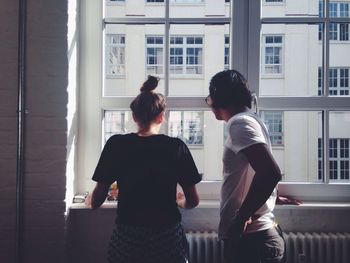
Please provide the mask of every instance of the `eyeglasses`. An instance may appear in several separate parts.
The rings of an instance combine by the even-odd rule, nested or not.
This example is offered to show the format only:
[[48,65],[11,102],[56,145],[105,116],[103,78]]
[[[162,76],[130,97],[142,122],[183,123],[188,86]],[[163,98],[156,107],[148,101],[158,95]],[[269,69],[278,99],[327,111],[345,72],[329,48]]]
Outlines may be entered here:
[[214,103],[210,95],[208,95],[205,99],[206,104],[210,107],[212,107],[213,103]]

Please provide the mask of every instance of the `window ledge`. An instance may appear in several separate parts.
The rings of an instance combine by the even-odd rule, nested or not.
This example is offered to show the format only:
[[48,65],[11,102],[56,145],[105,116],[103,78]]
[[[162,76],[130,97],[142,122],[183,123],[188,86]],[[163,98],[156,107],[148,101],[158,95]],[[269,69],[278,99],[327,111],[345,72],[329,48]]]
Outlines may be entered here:
[[[311,210],[309,209],[316,210],[325,209],[330,210],[328,209],[342,210],[346,209],[346,210],[350,209],[350,203],[348,202],[304,202],[303,204],[299,205],[276,205],[275,210],[286,210],[290,209]],[[197,208],[219,208],[220,202],[219,200],[201,200]],[[113,209],[117,208],[117,202],[104,202],[102,206],[100,207],[103,209]],[[78,210],[79,209],[91,209],[83,203],[73,203],[70,207],[70,209]]]
[[[275,206],[275,210],[286,209],[336,209],[349,209],[350,211],[350,203],[348,202],[304,202],[303,204],[299,205],[277,205]],[[219,200],[202,200],[199,205],[198,208],[219,208],[220,202]]]
[[261,75],[261,79],[284,79],[284,74],[266,74],[262,73]]

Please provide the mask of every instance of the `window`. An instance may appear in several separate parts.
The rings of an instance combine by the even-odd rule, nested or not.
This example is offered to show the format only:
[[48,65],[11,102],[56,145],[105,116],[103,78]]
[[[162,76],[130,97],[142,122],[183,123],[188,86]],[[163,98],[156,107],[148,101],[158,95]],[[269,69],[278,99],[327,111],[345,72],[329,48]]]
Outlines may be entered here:
[[117,134],[123,134],[126,132],[125,127],[125,112],[113,111],[107,111],[105,112],[104,121],[104,141],[106,142],[112,135]]
[[147,66],[147,74],[162,75],[163,73],[163,37],[161,36],[149,36],[147,37],[146,38],[146,45],[147,53],[146,51],[147,56],[146,60]]
[[263,111],[262,113],[262,117],[267,128],[269,132],[271,144],[274,146],[279,146],[283,145],[283,114],[282,112],[274,111]]
[[282,74],[282,41],[283,37],[280,35],[273,36],[265,35],[267,36],[263,36],[263,47],[262,54],[263,52],[262,60],[263,58],[262,67],[262,74],[270,74],[274,75],[278,74]]
[[203,145],[203,112],[187,111],[171,111],[169,117],[169,136],[176,137],[181,139],[188,145]]
[[[330,36],[330,40],[337,41],[349,41],[349,23],[330,23],[329,26]],[[349,3],[339,2],[330,2],[329,5],[329,16],[332,18],[345,18],[349,17]],[[323,15],[323,1],[319,1],[319,14],[321,18]],[[322,39],[323,24],[319,24],[319,40],[323,40]]]
[[[334,96],[348,96],[350,93],[349,94],[350,89],[349,82],[349,70],[350,68],[330,68],[329,71],[329,95]],[[322,74],[322,70],[319,66],[318,73],[318,95],[322,95],[322,80],[323,82]]]
[[[345,138],[339,139],[341,138],[335,139],[331,138],[329,141],[329,156],[330,178],[332,180],[337,180],[341,181],[345,180],[349,180],[349,174],[350,152],[349,147],[350,139]],[[319,179],[322,179],[322,158],[321,160],[322,152],[322,141],[319,137],[318,141],[319,171]]]
[[170,39],[170,72],[173,74],[202,74],[203,46],[203,38],[199,36],[189,36],[185,37],[181,36],[172,36]]
[[225,45],[224,49],[225,47],[224,54],[224,69],[229,69],[229,36],[225,36]]
[[[346,39],[347,27],[338,24],[348,25],[350,21],[345,1],[338,1],[338,6],[333,8],[341,19],[329,16],[317,17],[317,1],[309,2],[302,1],[296,6],[268,4],[257,5],[251,0],[237,0],[234,7],[241,12],[239,16],[229,10],[230,6],[226,1],[201,1],[194,5],[174,4],[164,1],[154,7],[147,6],[147,1],[143,2],[145,6],[128,4],[123,8],[105,5],[105,12],[96,12],[96,16],[81,21],[82,46],[81,55],[84,62],[81,66],[81,109],[79,149],[77,192],[88,191],[91,183],[90,178],[105,140],[112,134],[133,131],[129,105],[133,97],[139,93],[139,89],[147,74],[159,74],[161,78],[157,90],[166,96],[168,105],[167,120],[163,133],[181,138],[189,145],[195,161],[206,182],[198,186],[202,198],[209,199],[218,197],[222,168],[221,155],[224,141],[223,122],[217,122],[203,100],[208,93],[208,84],[211,76],[228,65],[241,71],[248,79],[250,87],[258,97],[258,106],[271,133],[271,140],[274,145],[273,152],[285,178],[279,188],[281,193],[297,196],[302,192],[303,200],[328,200],[330,195],[334,200],[350,201],[350,197],[343,196],[343,186],[348,187],[349,178],[342,180],[343,184],[331,184],[347,177],[347,158],[340,159],[341,151],[346,152],[347,143],[339,141],[349,139],[350,117],[349,88],[349,63],[346,57],[349,41],[336,45],[329,39],[318,41],[318,24],[330,29],[332,23],[338,26],[334,29],[333,38]],[[81,10],[103,9],[100,1],[83,1]],[[330,157],[329,139],[340,140],[336,143],[338,158]],[[341,111],[336,114],[337,123],[333,123],[330,117],[332,111]],[[323,153],[318,145],[318,138],[326,142]],[[237,44],[230,46],[228,39],[232,33]],[[326,84],[321,72],[329,72]],[[317,96],[318,87],[323,96]],[[185,17],[190,11],[191,17]],[[330,193],[327,189],[336,189]],[[247,27],[245,21],[250,21]]]
[[[340,150],[342,146],[342,155],[346,156],[350,125],[349,112],[349,73],[350,63],[344,57],[348,49],[348,26],[350,21],[347,9],[350,1],[330,1],[329,12],[323,13],[323,2],[303,1],[303,6],[300,10],[289,8],[287,4],[283,9],[269,7],[268,5],[262,6],[264,12],[261,20],[261,65],[258,95],[259,108],[261,113],[274,112],[282,112],[282,137],[283,147],[274,147],[273,152],[284,176],[285,184],[280,184],[279,190],[303,196],[309,196],[315,200],[331,200],[326,195],[333,196],[335,200],[349,200],[339,192],[349,188],[348,169],[349,158],[340,158]],[[278,74],[273,74],[273,62],[282,66],[281,71],[283,78]],[[314,9],[307,8],[319,2],[319,17]],[[329,38],[323,39],[324,29],[329,29]],[[278,41],[266,38],[273,36],[282,36]],[[263,116],[267,126],[273,126],[274,121],[266,122],[266,116]],[[280,50],[276,51],[272,48],[277,46]],[[267,78],[266,69],[270,71]],[[310,185],[302,184],[309,181]],[[335,43],[343,41],[342,45]],[[335,184],[340,182],[348,184]],[[327,75],[323,76],[326,71]]]
[[284,0],[265,0],[266,3],[273,3],[284,2]]
[[107,77],[119,76],[125,74],[125,37],[122,35],[106,35],[106,73]]
[[158,2],[164,2],[164,0],[147,0],[147,3]]
[[104,122],[103,129],[103,138],[104,144],[112,135],[119,134],[123,134],[137,131],[136,126],[133,120],[132,116],[131,111],[116,110],[107,110],[105,111],[104,112],[104,116],[103,121]]

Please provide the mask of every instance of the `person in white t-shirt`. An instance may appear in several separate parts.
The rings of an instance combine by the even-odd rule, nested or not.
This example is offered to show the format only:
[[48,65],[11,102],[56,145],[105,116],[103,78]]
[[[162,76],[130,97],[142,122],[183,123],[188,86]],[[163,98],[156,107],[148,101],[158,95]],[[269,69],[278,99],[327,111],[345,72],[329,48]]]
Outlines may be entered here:
[[224,145],[223,162],[223,181],[221,189],[219,236],[224,242],[224,253],[225,263],[238,263],[283,262],[285,253],[285,244],[280,230],[275,224],[273,212],[277,195],[276,187],[281,178],[281,172],[272,154],[269,135],[265,125],[256,114],[251,111],[252,97],[246,80],[237,70],[226,70],[218,73],[211,78],[209,89],[209,94],[206,101],[217,119],[227,122],[227,137]]

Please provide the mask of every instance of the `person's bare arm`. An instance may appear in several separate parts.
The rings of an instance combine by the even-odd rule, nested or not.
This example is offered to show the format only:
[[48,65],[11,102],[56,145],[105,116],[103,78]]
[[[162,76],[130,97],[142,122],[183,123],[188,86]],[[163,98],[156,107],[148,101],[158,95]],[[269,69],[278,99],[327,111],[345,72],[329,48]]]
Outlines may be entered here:
[[96,209],[100,207],[102,205],[106,198],[108,194],[108,190],[110,186],[110,185],[103,183],[97,183],[93,191],[91,198],[91,207],[92,209]]
[[253,180],[247,195],[239,211],[239,213],[242,218],[247,220],[249,218],[265,203],[270,196],[277,184],[282,178],[280,170],[277,164],[269,150],[268,146],[265,144],[255,144],[242,150],[242,153],[245,155],[255,172]]
[[179,207],[186,209],[190,209],[196,207],[199,203],[199,197],[195,185],[191,186],[182,186],[183,192],[184,194],[179,193],[177,196],[177,203]]
[[255,174],[247,195],[240,208],[237,216],[230,229],[231,236],[239,237],[243,232],[246,226],[246,222],[251,218],[254,220],[253,214],[267,201],[277,184],[281,179],[281,173],[279,168],[272,155],[269,150],[268,146],[264,144],[255,144],[242,150],[243,153],[254,170]]

